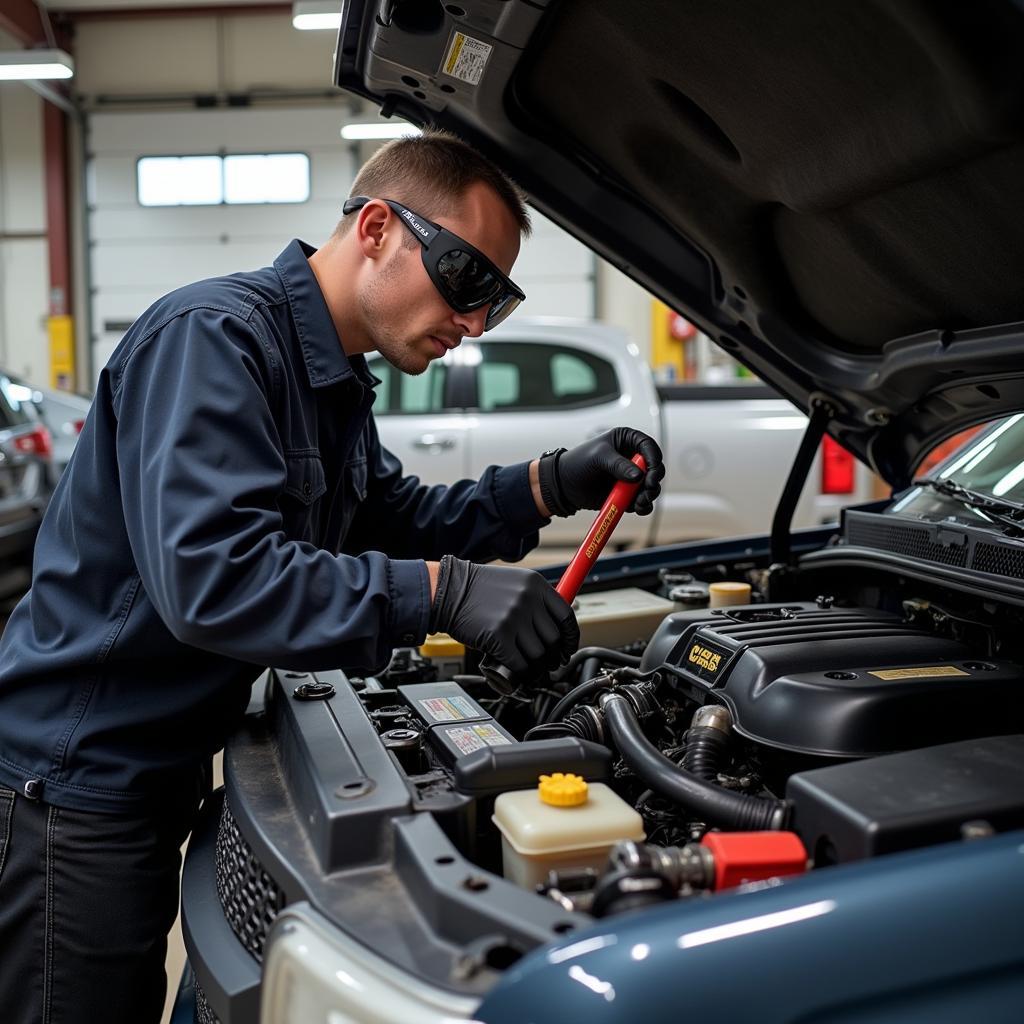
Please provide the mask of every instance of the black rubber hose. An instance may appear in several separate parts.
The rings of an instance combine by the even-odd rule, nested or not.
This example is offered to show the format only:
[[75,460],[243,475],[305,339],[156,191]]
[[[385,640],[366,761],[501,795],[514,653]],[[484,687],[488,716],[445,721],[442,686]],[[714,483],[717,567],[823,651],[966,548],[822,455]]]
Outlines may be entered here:
[[712,782],[716,781],[728,741],[727,735],[717,728],[697,726],[691,727],[686,736],[686,748],[681,763],[682,768],[695,776]]
[[601,662],[597,656],[586,659],[583,663],[580,674],[580,681],[583,682],[590,680],[598,674],[600,670]]
[[697,778],[668,759],[644,736],[632,705],[621,694],[611,693],[602,700],[601,705],[610,734],[622,758],[652,790],[684,807],[698,819],[716,827],[739,831],[757,831],[783,828],[787,817],[788,807],[784,801],[759,798],[731,792],[705,780]]
[[579,648],[571,657],[567,664],[553,673],[552,678],[556,680],[563,680],[573,675],[582,662],[593,657],[616,664],[636,667],[640,667],[641,657],[627,654],[613,649],[593,646]]
[[542,724],[559,722],[577,705],[595,696],[603,689],[611,688],[611,681],[608,676],[601,674],[579,684],[562,697],[550,712],[546,715]]

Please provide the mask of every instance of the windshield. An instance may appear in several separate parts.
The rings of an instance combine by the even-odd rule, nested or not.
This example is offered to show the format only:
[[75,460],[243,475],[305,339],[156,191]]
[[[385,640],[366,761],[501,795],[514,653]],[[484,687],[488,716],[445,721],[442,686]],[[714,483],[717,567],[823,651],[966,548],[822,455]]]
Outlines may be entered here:
[[[927,476],[934,481],[953,484],[1009,503],[1024,504],[1024,412],[994,423],[968,441]],[[977,526],[980,521],[991,522],[993,518],[980,509],[964,507],[963,502],[925,487],[915,486],[890,508],[890,512],[914,515],[930,519],[939,519],[952,516]]]

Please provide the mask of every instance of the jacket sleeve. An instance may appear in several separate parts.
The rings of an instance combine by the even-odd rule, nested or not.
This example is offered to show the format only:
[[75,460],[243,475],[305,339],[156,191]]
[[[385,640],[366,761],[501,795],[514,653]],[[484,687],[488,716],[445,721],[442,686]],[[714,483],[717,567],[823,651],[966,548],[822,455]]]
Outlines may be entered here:
[[367,425],[367,495],[353,520],[343,549],[352,553],[379,549],[395,559],[420,558],[436,560],[446,553],[482,562],[498,558],[516,562],[537,545],[539,528],[551,521],[538,512],[528,481],[528,462],[486,469],[478,481],[464,480],[448,485],[424,486],[416,476],[405,476],[399,459],[381,444],[372,416]]
[[192,309],[141,340],[125,360],[113,394],[122,503],[133,555],[145,590],[170,632],[183,643],[247,662],[310,670],[339,666],[364,671],[382,668],[396,643],[420,643],[426,632],[429,609],[429,582],[423,561],[393,560],[379,552],[340,556],[285,537],[278,501],[286,482],[286,463],[270,403],[276,366],[252,324],[233,314],[209,309]]

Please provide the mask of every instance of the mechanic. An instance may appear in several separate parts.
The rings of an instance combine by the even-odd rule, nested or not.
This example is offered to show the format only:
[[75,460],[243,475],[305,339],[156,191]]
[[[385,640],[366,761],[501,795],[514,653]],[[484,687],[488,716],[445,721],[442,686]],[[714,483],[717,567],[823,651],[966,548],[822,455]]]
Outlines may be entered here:
[[381,446],[371,412],[376,384],[363,355],[374,351],[410,375],[504,319],[526,296],[508,277],[530,220],[517,187],[469,146],[444,133],[427,133],[381,148],[359,173],[338,228],[319,251],[294,240],[269,268],[189,285],[158,300],[134,323],[100,375],[92,409],[38,534],[31,589],[14,611],[0,645],[0,1005],[4,1022],[157,1022],[164,1002],[166,936],[176,917],[181,846],[203,794],[210,757],[239,722],[263,666],[370,673],[385,667],[395,646],[420,644],[429,631],[443,631],[521,674],[564,663],[579,643],[574,613],[537,572],[481,562],[522,559],[551,515],[599,507],[616,479],[640,479],[628,457],[639,449],[648,465],[634,511],[649,514],[665,468],[654,440],[623,427],[580,445],[446,486],[424,486]]

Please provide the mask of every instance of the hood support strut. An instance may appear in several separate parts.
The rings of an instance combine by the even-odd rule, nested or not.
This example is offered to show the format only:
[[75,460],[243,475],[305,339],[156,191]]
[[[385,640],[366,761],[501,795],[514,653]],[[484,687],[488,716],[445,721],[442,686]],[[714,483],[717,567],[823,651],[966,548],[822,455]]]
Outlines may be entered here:
[[791,558],[791,540],[790,533],[793,515],[814,459],[833,412],[827,403],[817,401],[812,406],[809,421],[775,511],[772,523],[770,539],[770,556],[772,565],[784,565],[789,563]]

